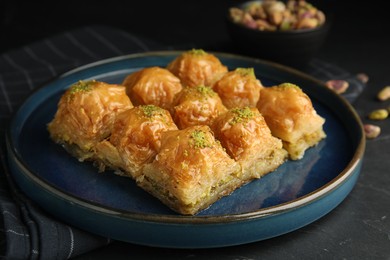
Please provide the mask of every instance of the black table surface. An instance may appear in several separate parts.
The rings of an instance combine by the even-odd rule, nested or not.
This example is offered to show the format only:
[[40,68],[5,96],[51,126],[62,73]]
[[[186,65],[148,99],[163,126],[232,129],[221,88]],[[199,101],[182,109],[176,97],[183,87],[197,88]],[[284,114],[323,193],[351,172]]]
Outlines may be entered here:
[[[390,119],[373,122],[367,118],[367,114],[374,109],[389,107],[390,101],[380,102],[375,96],[384,87],[390,84],[390,24],[384,2],[380,1],[352,6],[355,1],[328,1],[325,7],[332,12],[334,20],[327,39],[316,57],[343,68],[351,73],[365,73],[370,78],[363,92],[353,104],[363,123],[374,123],[381,127],[382,133],[378,138],[367,141],[363,165],[357,184],[346,199],[334,210],[317,221],[291,233],[263,241],[239,246],[211,249],[181,249],[155,248],[119,242],[115,242],[109,245],[84,254],[73,259],[234,259],[390,259]],[[52,26],[44,25],[39,14],[44,12],[38,7],[36,24],[27,21],[29,17],[17,19],[20,15],[17,11],[21,4],[8,4],[12,16],[4,24],[5,36],[15,41],[1,44],[0,52],[6,52],[16,46],[25,44],[51,33],[88,23],[77,19],[87,12],[89,18],[96,12],[98,17],[92,17],[92,22],[99,22],[117,26],[165,44],[176,46],[189,43],[196,45],[209,46],[209,50],[235,52],[223,21],[215,18],[221,16],[221,10],[231,3],[224,1],[186,1],[178,2],[168,8],[162,1],[148,8],[147,3],[137,3],[137,8],[141,7],[142,12],[133,11],[132,5],[128,4],[124,8],[118,7],[119,3],[110,1],[117,7],[111,9],[98,4],[90,12],[87,5],[71,6],[62,3],[66,12],[75,19],[67,24],[60,18],[56,18],[49,12],[50,19],[54,21]],[[121,14],[121,18],[116,17],[110,20],[110,9]],[[34,30],[40,32],[38,26],[45,27],[46,31],[33,34]],[[107,15],[107,20],[97,19],[103,14]],[[36,4],[29,3],[26,9]]]

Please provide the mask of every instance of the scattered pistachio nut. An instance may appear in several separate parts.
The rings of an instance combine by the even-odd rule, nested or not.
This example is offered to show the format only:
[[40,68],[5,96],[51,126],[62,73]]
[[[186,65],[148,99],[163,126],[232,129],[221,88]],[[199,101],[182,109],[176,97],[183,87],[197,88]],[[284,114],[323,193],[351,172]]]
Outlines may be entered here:
[[328,80],[325,84],[326,86],[334,91],[339,94],[341,94],[345,92],[348,88],[349,87],[349,83],[347,81],[338,79],[334,79],[332,80]]
[[356,76],[356,78],[360,81],[365,84],[368,82],[369,78],[367,74],[363,73],[358,73]]
[[378,93],[377,98],[382,101],[388,100],[390,97],[390,86],[387,86],[385,87]]
[[375,109],[377,110],[373,110],[368,116],[369,119],[374,120],[383,120],[387,118],[389,114],[388,110],[386,109]]
[[379,126],[371,124],[365,124],[364,126],[364,130],[366,137],[370,139],[378,137],[381,131],[381,128]]
[[371,139],[378,137],[381,131],[381,128],[378,126],[370,124],[365,124],[364,126],[364,130],[366,138]]

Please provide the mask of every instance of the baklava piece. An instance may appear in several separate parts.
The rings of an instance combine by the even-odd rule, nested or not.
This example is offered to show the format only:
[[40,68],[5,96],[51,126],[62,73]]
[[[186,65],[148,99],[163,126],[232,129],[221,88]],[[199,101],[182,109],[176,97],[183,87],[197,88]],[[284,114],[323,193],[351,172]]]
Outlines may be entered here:
[[91,81],[80,81],[72,85],[61,97],[54,117],[48,125],[48,130],[52,139],[57,143],[63,145],[66,150],[81,161],[92,158],[95,153],[95,146],[110,135],[114,121],[118,114],[133,107],[131,102],[125,91],[125,87],[120,85],[106,83],[93,80]]
[[161,140],[161,148],[154,161],[144,167],[143,175],[137,179],[137,184],[157,198],[176,212],[186,215],[193,215],[206,208],[222,197],[228,195],[243,184],[242,180],[238,177],[240,173],[240,166],[225,152],[220,143],[216,141],[211,130],[208,126],[193,126],[183,130],[169,131],[163,133]]
[[224,75],[221,79],[216,82],[213,87],[214,91],[218,93],[224,105],[228,108],[245,107],[247,106],[255,108],[260,96],[260,89],[263,87],[260,81],[256,77],[253,68],[237,68],[236,70],[230,71]]
[[165,109],[169,109],[173,101],[174,95],[181,91],[182,87],[179,77],[178,78],[165,68],[155,66],[153,67],[148,67],[132,73],[125,78],[122,85],[126,86],[126,92],[135,106],[140,105],[155,105]]
[[167,65],[167,69],[170,71],[180,79],[183,86],[190,86],[194,87],[200,85],[211,86],[225,74],[228,70],[215,55],[206,52],[200,49],[193,49],[188,51],[184,52],[171,62]]
[[220,98],[217,93],[213,91],[211,87],[203,86],[199,86],[195,87],[184,87],[182,91],[176,95],[173,107],[171,112],[174,120],[180,130],[190,126],[199,125],[211,125],[215,118],[216,118],[221,114],[227,111],[227,109],[223,104]]
[[237,161],[241,166],[243,173],[242,178],[245,182],[255,178],[259,178],[268,173],[277,169],[287,158],[287,152],[283,147],[282,141],[272,135],[263,117],[259,112],[257,108],[244,107],[231,109],[226,113],[217,118],[212,128],[215,134],[216,139],[218,139],[229,155]]
[[323,130],[325,119],[318,115],[309,97],[296,85],[289,83],[284,83],[277,86],[267,87],[262,89],[260,95],[260,99],[257,105],[260,112],[263,116],[273,135],[283,140],[284,148],[288,151],[290,159],[295,160],[301,159],[308,148],[314,146],[327,136]]
[[161,135],[164,131],[171,130],[177,130],[177,126],[174,123],[169,112],[166,110],[153,105],[141,105],[125,111],[117,116],[110,138],[102,142],[97,145],[97,155],[102,163],[114,169],[119,173],[126,175],[135,179],[141,174],[142,168],[146,163],[150,163],[155,157],[161,145]]

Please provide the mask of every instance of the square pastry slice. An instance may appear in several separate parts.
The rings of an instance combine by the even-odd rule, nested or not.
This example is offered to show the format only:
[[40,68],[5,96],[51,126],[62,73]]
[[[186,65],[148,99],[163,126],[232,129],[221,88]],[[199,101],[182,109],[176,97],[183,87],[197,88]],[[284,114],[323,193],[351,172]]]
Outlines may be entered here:
[[156,197],[176,212],[186,215],[193,215],[206,208],[222,197],[228,195],[244,183],[240,177],[241,170],[239,164],[229,156],[219,142],[215,140],[214,136],[209,126],[194,126],[181,130],[166,131],[161,135],[161,146],[155,160],[144,167],[143,174],[137,180],[138,185]]
[[96,146],[96,153],[97,161],[101,163],[100,168],[104,168],[105,165],[115,170],[119,174],[131,177],[135,179],[141,174],[143,165],[152,162],[161,144],[160,139],[162,132],[170,130],[177,130],[177,126],[174,123],[168,111],[154,105],[140,105],[122,112],[117,117],[113,125],[111,136],[108,139],[101,142]]
[[261,89],[260,95],[260,99],[257,106],[260,112],[264,117],[273,135],[283,140],[284,148],[288,151],[290,159],[295,160],[301,159],[307,149],[319,143],[326,135],[322,128],[326,120],[319,115],[314,108],[310,98],[296,85],[289,83],[285,83],[278,85]]
[[70,86],[59,100],[57,110],[54,117],[47,127],[52,140],[62,145],[63,147],[80,161],[89,160],[95,156],[96,145],[107,138],[111,133],[114,121],[119,114],[124,111],[133,107],[132,103],[126,94],[126,90],[124,86],[92,80],[90,81],[79,81]]
[[226,113],[217,118],[212,128],[217,138],[230,156],[236,160],[242,166],[242,179],[246,181],[256,178],[259,178],[268,173],[277,169],[287,158],[287,152],[283,147],[282,140],[273,136],[263,117],[259,112],[257,108],[244,107],[231,109]]

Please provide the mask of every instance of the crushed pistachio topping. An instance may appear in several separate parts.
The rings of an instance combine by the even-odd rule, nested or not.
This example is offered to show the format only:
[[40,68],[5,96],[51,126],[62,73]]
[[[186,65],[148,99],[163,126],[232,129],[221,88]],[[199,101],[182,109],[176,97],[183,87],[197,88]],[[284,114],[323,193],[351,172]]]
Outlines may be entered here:
[[255,73],[253,68],[236,68],[235,71],[236,72],[242,76],[247,76],[255,78]]
[[188,163],[184,162],[181,162],[181,168],[184,170],[189,168],[189,167]]
[[206,86],[202,85],[196,87],[196,91],[203,97],[211,97],[215,95],[216,94],[211,87]]
[[235,115],[231,121],[230,124],[244,123],[248,121],[250,119],[254,117],[254,113],[249,107],[246,107],[242,108],[235,108],[230,111]]
[[95,80],[87,81],[83,81],[81,80],[71,86],[70,90],[70,94],[74,94],[80,92],[86,92],[91,90],[92,89],[92,85],[96,83],[96,81]]
[[190,145],[191,145],[196,148],[202,149],[207,147],[211,147],[211,143],[207,139],[206,133],[203,131],[199,130],[195,130],[191,133],[190,138]]
[[208,54],[202,49],[191,49],[193,50],[189,50],[188,53],[192,55],[203,55]]
[[139,106],[140,109],[147,118],[151,118],[158,115],[162,115],[162,108],[159,107],[154,105],[143,105]]
[[297,90],[301,90],[301,88],[296,85],[292,83],[283,83],[279,85],[278,86],[278,87],[283,89],[288,88],[293,88]]

